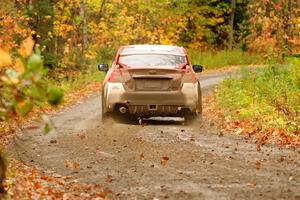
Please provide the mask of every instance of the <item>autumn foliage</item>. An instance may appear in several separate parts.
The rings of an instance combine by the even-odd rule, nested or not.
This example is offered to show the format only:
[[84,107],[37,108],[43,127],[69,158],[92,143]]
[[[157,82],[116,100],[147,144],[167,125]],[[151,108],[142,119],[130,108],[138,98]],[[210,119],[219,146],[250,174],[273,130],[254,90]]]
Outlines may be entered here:
[[[219,128],[239,134],[255,137],[259,147],[269,141],[284,145],[300,147],[300,110],[299,106],[300,82],[299,60],[288,60],[287,57],[299,57],[300,45],[300,0],[263,0],[259,1],[239,0],[235,1],[225,0],[58,0],[0,0],[0,121],[8,121],[18,116],[25,116],[35,107],[44,106],[46,101],[51,105],[58,105],[63,99],[62,89],[51,86],[50,81],[63,88],[65,81],[73,80],[78,81],[78,74],[87,72],[95,61],[109,61],[119,45],[137,44],[170,44],[184,46],[190,51],[194,61],[205,62],[200,58],[200,52],[206,57],[210,56],[214,61],[219,59],[219,63],[226,65],[252,63],[261,64],[256,54],[272,63],[268,67],[252,71],[242,70],[238,76],[223,82],[211,98],[206,99],[206,114],[217,121]],[[11,175],[11,180],[20,183],[20,188],[12,186],[6,181],[6,188],[10,190],[12,196],[19,198],[42,198],[45,194],[52,198],[67,199],[104,198],[112,192],[96,186],[69,181],[67,177],[54,178],[49,175],[41,176],[38,171],[17,162],[9,173],[26,174],[24,177]],[[65,161],[65,167],[79,169],[80,165],[70,161]],[[167,167],[171,161],[166,155],[161,161],[162,166]],[[216,63],[208,61],[204,67],[215,68]],[[74,96],[82,96],[86,89],[77,90]],[[227,49],[232,43],[234,50],[227,54]],[[109,175],[106,182],[113,182],[113,177]],[[93,87],[93,92],[99,88],[99,83]],[[291,63],[287,65],[277,65],[273,63]],[[145,160],[144,154],[140,154],[140,160]],[[63,186],[69,190],[67,192],[60,188]],[[234,57],[234,62],[230,62],[229,57]],[[236,2],[236,6],[232,7],[232,2]],[[49,181],[54,187],[48,186]],[[229,19],[234,19],[232,25]],[[84,139],[85,135],[79,135]]]

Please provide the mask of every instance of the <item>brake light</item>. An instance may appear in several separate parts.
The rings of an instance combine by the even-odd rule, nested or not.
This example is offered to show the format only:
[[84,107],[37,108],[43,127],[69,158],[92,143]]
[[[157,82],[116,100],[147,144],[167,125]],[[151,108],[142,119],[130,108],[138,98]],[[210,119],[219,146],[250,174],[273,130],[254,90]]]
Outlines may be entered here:
[[122,76],[119,70],[115,70],[113,71],[108,75],[107,82],[115,83],[122,82]]
[[195,83],[197,82],[197,78],[195,74],[196,73],[191,72],[191,70],[187,69],[188,70],[183,70],[182,73],[183,73],[182,76],[182,82],[185,83]]

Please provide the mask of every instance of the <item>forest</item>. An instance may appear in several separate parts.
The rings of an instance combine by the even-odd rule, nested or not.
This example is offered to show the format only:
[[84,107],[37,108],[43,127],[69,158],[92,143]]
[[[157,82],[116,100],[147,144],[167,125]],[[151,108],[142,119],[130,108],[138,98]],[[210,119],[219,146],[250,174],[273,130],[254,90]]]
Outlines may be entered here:
[[[187,49],[193,63],[204,65],[205,72],[242,66],[236,75],[222,82],[214,92],[205,100],[210,104],[210,117],[218,120],[227,131],[233,130],[245,135],[252,135],[258,139],[258,146],[270,142],[300,148],[300,0],[129,0],[0,0],[0,125],[1,147],[5,153],[6,138],[19,130],[21,121],[26,119],[34,113],[44,113],[43,109],[56,109],[60,105],[77,98],[73,93],[103,80],[104,75],[97,72],[97,63],[110,63],[119,46],[135,44],[160,44],[182,46]],[[1,179],[5,179],[6,163],[1,159]],[[45,124],[44,131],[50,132],[50,122]],[[258,70],[249,70],[247,66],[255,66]],[[10,189],[18,193],[19,189]],[[24,197],[31,198],[28,193]],[[12,199],[15,194],[9,194]],[[1,191],[5,191],[2,185]]]
[[72,0],[56,1],[52,0],[30,1],[15,0],[15,2],[4,0],[1,3],[1,48],[13,53],[16,47],[27,37],[32,36],[35,46],[41,50],[46,65],[50,70],[77,69],[87,66],[85,62],[101,57],[110,57],[113,51],[120,45],[133,44],[176,44],[200,52],[238,49],[246,52],[268,54],[277,53],[281,56],[296,54],[299,47],[299,2],[279,0],[253,1],[246,0],[228,1],[211,0],[207,1],[197,0],[185,0],[181,1],[171,0],[148,0],[144,1],[136,0],[125,1],[103,0],[92,0],[80,1]]

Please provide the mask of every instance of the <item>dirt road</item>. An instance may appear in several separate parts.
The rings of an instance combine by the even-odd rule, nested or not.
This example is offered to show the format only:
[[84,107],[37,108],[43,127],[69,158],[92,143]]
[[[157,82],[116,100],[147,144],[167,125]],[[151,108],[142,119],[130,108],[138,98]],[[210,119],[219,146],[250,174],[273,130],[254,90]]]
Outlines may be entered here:
[[[170,122],[152,121],[146,126],[131,124],[121,124],[110,121],[104,124],[100,123],[100,96],[93,96],[83,103],[66,109],[51,117],[57,129],[44,136],[41,130],[30,131],[22,136],[12,148],[19,160],[36,165],[43,169],[51,169],[63,175],[69,175],[81,182],[98,183],[113,190],[115,199],[231,199],[300,199],[300,150],[281,150],[272,146],[265,146],[259,153],[253,143],[236,135],[221,134],[205,118],[202,124],[187,127],[180,122]],[[203,91],[207,91],[225,77],[227,74],[209,74],[201,76]],[[75,170],[64,167],[66,159],[80,164],[80,170]]]

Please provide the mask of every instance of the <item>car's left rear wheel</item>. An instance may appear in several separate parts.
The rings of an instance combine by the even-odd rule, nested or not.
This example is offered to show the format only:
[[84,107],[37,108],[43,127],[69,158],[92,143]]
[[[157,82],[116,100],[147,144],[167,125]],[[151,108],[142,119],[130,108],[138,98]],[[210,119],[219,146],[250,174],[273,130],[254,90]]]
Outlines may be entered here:
[[104,93],[102,90],[101,101],[101,120],[104,121],[111,117],[110,113],[107,112],[106,106],[105,102],[103,98],[104,98]]

